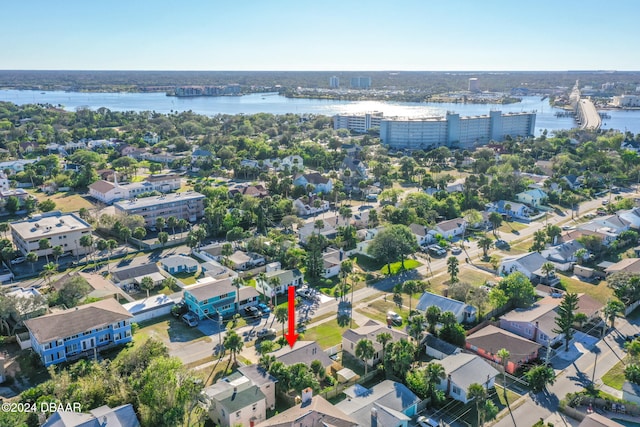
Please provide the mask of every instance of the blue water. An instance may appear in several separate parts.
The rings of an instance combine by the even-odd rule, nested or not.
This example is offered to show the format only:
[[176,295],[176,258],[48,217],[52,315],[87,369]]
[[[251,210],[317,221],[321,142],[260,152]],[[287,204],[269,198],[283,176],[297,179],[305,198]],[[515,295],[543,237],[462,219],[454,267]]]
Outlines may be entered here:
[[637,423],[632,421],[614,418],[611,419],[627,427],[640,427],[640,423]]
[[[254,94],[237,97],[193,97],[185,98],[169,97],[162,93],[86,93],[55,91],[42,92],[38,91],[0,90],[0,101],[9,101],[19,105],[33,103],[46,103],[63,106],[67,110],[72,111],[79,107],[87,107],[93,109],[104,107],[114,111],[155,111],[161,113],[189,111],[210,116],[221,114],[251,114],[260,113],[283,114],[289,113],[333,115],[339,113],[352,113],[380,111],[387,116],[419,117],[442,116],[449,110],[464,116],[483,115],[494,109],[504,112],[536,112],[536,136],[546,129],[550,131],[573,128],[574,123],[572,118],[556,118],[555,113],[561,109],[550,107],[547,100],[541,101],[540,97],[524,97],[522,102],[505,105],[481,104],[385,102],[381,101],[348,101],[305,99],[292,99],[274,94]],[[614,111],[608,111],[612,118],[604,120],[603,128],[611,128],[640,134],[640,111]]]

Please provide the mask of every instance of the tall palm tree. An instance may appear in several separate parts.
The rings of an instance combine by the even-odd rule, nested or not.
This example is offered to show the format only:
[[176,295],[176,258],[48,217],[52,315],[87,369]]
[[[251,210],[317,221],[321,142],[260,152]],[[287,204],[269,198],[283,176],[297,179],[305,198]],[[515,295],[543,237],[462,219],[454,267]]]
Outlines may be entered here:
[[182,233],[183,235],[184,231],[189,225],[188,221],[185,219],[179,219],[177,225],[178,229],[179,227],[181,231],[181,236],[180,236],[182,239]]
[[59,261],[58,263],[60,256],[64,253],[64,249],[62,246],[58,245],[52,248],[52,254],[54,257],[55,262],[58,266],[59,265]]
[[223,343],[224,347],[230,351],[233,359],[233,363],[237,365],[237,355],[242,349],[244,344],[241,336],[239,336],[236,332],[232,330],[227,333],[224,339]]
[[545,273],[546,277],[546,284],[548,284],[552,273],[555,272],[555,266],[553,263],[549,262],[545,262],[541,267],[542,272]]
[[444,367],[438,363],[432,362],[427,365],[424,371],[425,379],[427,383],[427,388],[429,392],[432,396],[435,395],[437,388],[441,381],[446,378],[446,373]]
[[39,250],[45,251],[45,255],[47,263],[49,263],[48,252],[46,251],[51,248],[51,244],[49,240],[45,238],[38,241]]
[[431,334],[436,335],[436,327],[439,322],[442,315],[442,311],[438,306],[432,305],[427,308],[426,313],[426,320],[428,324],[428,329]]
[[361,339],[356,343],[355,352],[356,357],[362,360],[364,364],[365,368],[365,378],[367,374],[368,366],[367,360],[373,357],[375,353],[375,349],[371,340],[364,338],[366,339]]
[[412,300],[413,294],[415,294],[417,290],[416,281],[412,280],[409,280],[404,283],[402,287],[404,292],[408,294],[409,298],[409,313],[411,316],[412,310]]
[[276,320],[282,324],[282,329],[283,337],[285,332],[285,328],[284,326],[288,319],[288,308],[284,306],[278,306],[280,307],[276,307],[274,314]]
[[420,314],[413,316],[409,319],[408,332],[411,337],[415,340],[417,347],[420,344],[424,329],[425,318]]
[[51,283],[51,278],[57,271],[57,265],[51,262],[44,265],[40,275],[47,283],[49,286]]
[[275,299],[276,300],[271,303],[275,306],[277,305],[277,294],[276,289],[281,285],[281,281],[279,277],[277,276],[272,276],[269,280],[269,284],[273,290],[272,295]]
[[31,264],[32,268],[32,274],[35,270],[35,264],[38,260],[38,255],[34,252],[30,252],[26,254],[26,261]]
[[488,395],[487,391],[482,385],[477,383],[474,383],[469,386],[467,395],[470,399],[475,401],[476,406],[478,423],[478,427],[482,427],[484,423],[484,410]]
[[506,379],[507,367],[510,355],[510,352],[504,348],[501,348],[496,354],[500,359],[500,361],[503,367],[503,383],[504,395],[506,399],[506,389],[507,391],[506,383]]
[[488,251],[493,245],[493,240],[487,236],[485,234],[484,236],[479,238],[477,242],[478,247],[482,249],[483,251],[483,257],[486,259],[488,255]]
[[383,333],[379,333],[376,337],[376,341],[382,345],[382,354],[383,366],[386,371],[386,362],[385,353],[387,344],[391,341],[393,337],[392,336],[389,332],[381,332]]
[[167,218],[167,227],[171,228],[172,230],[172,234],[174,237],[175,239],[175,229],[178,224],[178,220],[175,216],[171,216]]
[[239,275],[232,280],[232,285],[236,287],[237,304],[236,309],[236,313],[239,313],[240,305],[240,296],[239,292],[240,288],[245,286],[245,282]]

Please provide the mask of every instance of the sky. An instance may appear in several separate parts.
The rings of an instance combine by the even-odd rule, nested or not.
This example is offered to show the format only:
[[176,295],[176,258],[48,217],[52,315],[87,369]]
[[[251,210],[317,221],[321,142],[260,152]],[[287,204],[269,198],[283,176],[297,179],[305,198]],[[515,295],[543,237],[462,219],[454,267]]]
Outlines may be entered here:
[[538,0],[529,2],[514,0],[320,0],[108,0],[21,0],[2,2],[0,17],[0,69],[81,70],[225,70],[340,71],[413,70],[417,71],[558,70],[640,70],[640,30],[638,24],[640,0],[619,0],[610,3],[599,0]]

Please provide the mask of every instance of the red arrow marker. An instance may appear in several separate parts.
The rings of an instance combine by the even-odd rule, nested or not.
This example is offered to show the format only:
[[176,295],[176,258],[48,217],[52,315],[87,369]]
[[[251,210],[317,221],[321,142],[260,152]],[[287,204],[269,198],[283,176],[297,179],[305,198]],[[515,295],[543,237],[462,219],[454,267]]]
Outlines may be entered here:
[[285,337],[292,349],[299,335],[295,333],[295,286],[288,286],[288,333],[285,333]]

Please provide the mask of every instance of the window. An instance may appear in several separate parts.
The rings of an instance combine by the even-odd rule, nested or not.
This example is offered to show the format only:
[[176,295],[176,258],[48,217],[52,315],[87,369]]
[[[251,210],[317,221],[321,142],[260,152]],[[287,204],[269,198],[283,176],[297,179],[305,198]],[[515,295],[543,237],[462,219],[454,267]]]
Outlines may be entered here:
[[241,414],[241,411],[237,411],[239,412],[236,412],[236,417],[239,418],[240,418]]
[[452,392],[453,394],[460,395],[461,393],[461,389],[454,385],[453,387],[452,385]]
[[511,322],[511,326],[515,329],[520,329],[520,324],[515,322]]
[[208,314],[209,312],[209,310],[207,309],[205,309],[203,310],[204,314]]

